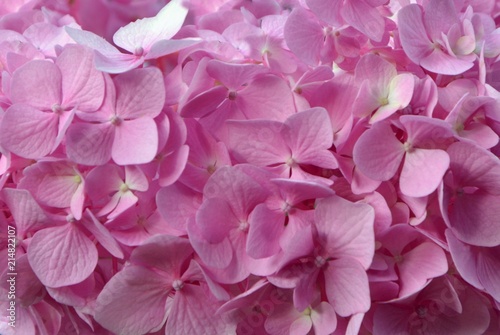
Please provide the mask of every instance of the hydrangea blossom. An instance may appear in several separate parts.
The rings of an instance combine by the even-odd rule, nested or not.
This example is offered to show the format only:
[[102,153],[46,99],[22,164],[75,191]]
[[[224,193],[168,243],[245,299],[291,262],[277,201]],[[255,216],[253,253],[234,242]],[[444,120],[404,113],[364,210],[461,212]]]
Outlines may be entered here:
[[364,335],[439,334],[494,335],[500,333],[500,9],[495,0],[120,0],[13,0],[0,2],[0,255],[0,333],[4,335],[113,334],[240,335]]

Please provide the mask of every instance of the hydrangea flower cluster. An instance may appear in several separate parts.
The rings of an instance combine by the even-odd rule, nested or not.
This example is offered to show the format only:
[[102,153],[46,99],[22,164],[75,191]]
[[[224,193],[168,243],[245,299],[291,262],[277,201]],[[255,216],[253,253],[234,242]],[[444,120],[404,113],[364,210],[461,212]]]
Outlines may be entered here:
[[7,261],[0,262],[0,333],[4,335],[106,334],[245,335],[367,334],[496,335],[500,333],[500,4],[494,0],[170,0],[70,0],[13,0],[0,2],[0,250],[4,260],[11,251],[5,233],[10,226],[15,230],[15,299],[7,298],[12,290]]

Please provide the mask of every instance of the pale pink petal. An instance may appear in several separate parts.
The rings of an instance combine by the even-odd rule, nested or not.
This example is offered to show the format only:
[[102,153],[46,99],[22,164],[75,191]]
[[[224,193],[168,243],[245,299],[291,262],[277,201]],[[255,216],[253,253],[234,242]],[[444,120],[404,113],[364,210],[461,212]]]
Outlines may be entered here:
[[461,274],[462,278],[473,286],[479,289],[485,289],[479,278],[477,271],[477,249],[472,246],[465,243],[461,241],[456,238],[451,230],[447,229],[445,233],[448,244],[453,261],[459,273]]
[[389,87],[389,94],[387,98],[389,104],[379,108],[373,115],[370,120],[370,123],[374,123],[382,120],[390,116],[398,110],[404,108],[410,103],[413,94],[414,84],[413,74],[400,74],[394,77],[391,81]]
[[332,334],[335,330],[337,326],[337,319],[334,308],[328,303],[323,301],[313,308],[311,312],[311,318],[315,335],[327,335]]
[[450,75],[457,75],[462,73],[468,70],[473,67],[474,63],[473,61],[465,60],[453,57],[445,53],[439,49],[434,49],[430,54],[424,57],[420,61],[420,65],[429,71],[434,72],[439,74]]
[[410,4],[403,7],[398,13],[398,25],[401,43],[406,54],[415,64],[420,64],[420,61],[432,53],[434,49],[431,41],[428,36],[424,25],[422,8],[418,5],[414,4]]
[[459,23],[459,21],[456,8],[453,0],[431,0],[427,2],[425,7],[424,22],[428,34],[432,40],[439,40],[441,37],[441,33],[448,33],[453,24]]
[[96,51],[95,56],[95,62],[96,68],[100,71],[109,73],[114,74],[124,73],[138,67],[144,63],[143,58],[130,54],[124,54],[120,53],[108,55],[103,55],[98,51]]
[[[166,303],[172,284],[168,279],[149,269],[137,266],[131,265],[119,272],[111,278],[97,298],[94,319],[106,328],[118,334],[144,334],[159,326],[164,322],[164,318],[166,311]],[[140,309],[136,308],[136,304],[142,306]]]
[[130,23],[125,26],[120,28],[113,36],[113,42],[117,45],[133,53],[140,47],[144,49],[148,49],[152,46],[154,42],[165,39],[169,39],[175,35],[181,28],[188,12],[188,9],[182,5],[180,1],[171,1],[164,7],[153,17],[144,18]]
[[49,224],[50,220],[32,196],[27,190],[5,188],[2,190],[3,200],[7,205],[15,221],[17,229],[17,236],[23,238],[28,231],[35,231]]
[[89,31],[72,28],[66,25],[65,29],[68,34],[73,40],[79,44],[86,46],[97,51],[103,55],[108,56],[116,54],[120,54],[120,51],[110,43],[103,38]]
[[374,216],[374,211],[372,207],[364,203],[353,203],[337,196],[331,196],[331,197],[320,200],[317,205],[315,212],[315,220],[320,242],[323,248],[327,249],[329,256],[337,258],[349,257],[358,261],[364,268],[368,268],[371,264],[374,252],[374,232],[373,228]]
[[329,262],[325,270],[325,286],[328,299],[334,308],[336,313],[341,316],[346,317],[354,314],[368,311],[370,307],[370,297],[367,274],[360,263],[353,259],[346,257]]
[[243,84],[248,84],[256,77],[268,72],[266,68],[258,65],[248,64],[232,64],[216,60],[212,60],[207,63],[206,69],[207,73],[213,78],[219,81],[230,91],[237,91],[241,89]]
[[57,133],[59,117],[55,113],[49,112],[43,112],[28,105],[22,104],[17,104],[10,107],[5,113],[0,123],[0,144],[6,149],[22,157],[29,158],[40,158],[47,155],[52,152],[57,137]]
[[354,162],[361,173],[372,179],[382,181],[388,180],[394,176],[398,170],[405,152],[403,145],[395,136],[390,126],[386,124],[376,123],[368,130],[363,133],[354,146],[353,155]]
[[87,208],[85,212],[90,219],[86,221],[89,223],[85,225],[85,228],[88,229],[101,245],[115,257],[123,259],[124,255],[119,245],[107,229],[97,220],[92,212]]
[[408,196],[416,197],[420,197],[428,195],[436,190],[449,166],[450,159],[447,153],[443,150],[421,149],[417,149],[415,148],[406,153],[406,154],[400,178],[400,186],[401,192]]
[[134,119],[142,117],[149,117],[154,118],[161,112],[165,99],[165,92],[162,74],[156,67],[148,67],[146,68],[138,69],[118,75],[113,79],[116,89],[117,94],[116,107],[116,115],[123,119]]
[[267,75],[256,79],[250,84],[237,93],[236,104],[243,114],[248,119],[263,119],[283,121],[295,112],[295,107],[292,94],[286,82],[274,75]]
[[342,10],[342,15],[346,22],[363,33],[375,42],[381,42],[384,32],[385,24],[382,16],[377,9],[370,6],[363,0],[349,0],[344,3]]
[[53,62],[38,60],[33,60],[15,71],[11,79],[10,98],[13,103],[24,103],[41,110],[50,110],[53,105],[62,103],[62,93],[61,89],[62,83],[62,76],[58,67]]
[[154,43],[151,48],[147,53],[145,57],[146,60],[159,58],[166,55],[172,54],[186,48],[201,42],[201,39],[197,38],[184,38],[186,39],[174,40],[160,40]]
[[50,287],[58,287],[76,284],[83,281],[93,272],[98,260],[97,249],[90,239],[72,223],[70,223],[56,227],[48,228],[38,231],[33,237],[28,249],[28,258],[34,272],[43,284]]
[[119,126],[115,127],[115,137],[113,142],[111,155],[114,161],[120,165],[139,164],[148,163],[153,160],[157,152],[158,139],[157,126],[153,119],[146,117],[136,119],[123,121]]
[[84,47],[76,45],[68,45],[58,57],[56,63],[60,70],[62,75],[62,93],[63,97],[62,104],[65,108],[73,107],[81,111],[91,112],[97,110],[102,104],[105,92],[105,85],[103,75],[94,67],[94,53],[90,50]]
[[292,52],[301,60],[310,65],[318,65],[320,58],[320,54],[324,44],[324,37],[323,28],[313,15],[301,7],[296,7],[289,16],[285,25],[284,32],[285,41]]

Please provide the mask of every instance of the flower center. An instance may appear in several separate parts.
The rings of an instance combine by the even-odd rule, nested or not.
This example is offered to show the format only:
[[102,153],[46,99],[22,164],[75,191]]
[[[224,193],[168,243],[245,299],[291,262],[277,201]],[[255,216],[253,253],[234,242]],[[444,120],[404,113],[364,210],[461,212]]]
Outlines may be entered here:
[[181,280],[177,279],[178,280],[174,280],[174,283],[173,281],[172,286],[175,291],[179,291],[183,288],[184,284],[185,283]]

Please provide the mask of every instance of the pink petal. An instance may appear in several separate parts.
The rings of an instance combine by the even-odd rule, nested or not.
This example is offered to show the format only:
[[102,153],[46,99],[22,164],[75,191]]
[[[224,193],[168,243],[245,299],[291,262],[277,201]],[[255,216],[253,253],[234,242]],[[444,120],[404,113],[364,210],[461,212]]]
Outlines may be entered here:
[[454,57],[445,53],[439,49],[434,49],[431,54],[426,56],[420,60],[420,65],[424,68],[428,70],[439,74],[450,75],[457,75],[462,73],[468,70],[473,67],[474,63],[473,61],[463,60],[459,58]]
[[67,223],[65,225],[43,229],[37,232],[33,237],[29,246],[28,253],[28,258],[34,272],[43,284],[50,287],[59,287],[76,284],[87,278],[94,270],[97,264],[98,258],[97,249],[90,239],[72,223]]
[[281,127],[281,123],[275,121],[265,120],[257,120],[253,121],[227,121],[229,135],[228,146],[234,153],[235,157],[239,160],[260,166],[268,166],[286,162],[291,153],[289,148],[284,142],[279,132]]
[[187,163],[189,152],[189,146],[183,144],[180,148],[169,155],[165,157],[164,161],[160,164],[159,171],[159,184],[163,187],[168,186],[172,184],[179,179],[180,176],[183,172]]
[[247,84],[253,80],[254,78],[267,72],[267,70],[263,67],[258,65],[248,64],[243,65],[241,64],[232,64],[216,60],[212,60],[207,63],[206,69],[207,73],[213,78],[219,81],[230,91],[236,91],[240,90],[242,85]]
[[84,225],[86,229],[88,229],[101,245],[115,257],[122,259],[124,258],[124,254],[119,245],[106,228],[97,220],[92,212],[87,208],[86,213],[90,220],[88,220],[89,224]]
[[175,294],[173,304],[168,317],[166,328],[166,332],[170,332],[173,334],[198,334],[202,328],[202,333],[208,335],[231,334],[236,334],[236,323],[228,322],[224,315],[216,314],[217,309],[220,307],[221,303],[214,298],[205,286],[186,284],[182,289]]
[[43,112],[28,105],[22,104],[17,104],[12,106],[6,111],[0,124],[0,142],[3,147],[12,152],[22,157],[29,158],[40,158],[47,155],[52,152],[54,145],[56,141],[59,117],[55,113],[49,112]]
[[154,43],[151,48],[147,53],[145,57],[146,60],[159,58],[166,55],[172,54],[186,48],[201,42],[201,39],[197,38],[184,38],[186,39],[174,40],[160,40]]
[[247,241],[247,252],[249,256],[257,259],[262,258],[269,257],[278,253],[281,249],[279,242],[282,233],[285,228],[284,223],[285,218],[284,213],[273,211],[267,208],[266,204],[261,204],[256,206],[250,217],[249,222],[250,226]]
[[323,28],[313,15],[301,7],[296,7],[292,12],[288,18],[284,28],[284,34],[285,40],[289,48],[299,59],[310,65],[318,65],[320,58],[320,54],[324,44],[324,39]]
[[428,36],[424,25],[422,8],[418,5],[414,4],[404,6],[398,13],[398,25],[401,43],[406,54],[414,63],[419,64],[421,60],[430,55],[434,51],[432,43]]
[[363,133],[354,146],[353,155],[354,162],[361,173],[372,179],[382,181],[388,180],[394,176],[398,170],[405,152],[402,143],[398,141],[389,125],[386,124],[376,123],[368,130]]
[[156,196],[156,201],[158,209],[163,217],[171,226],[180,231],[186,232],[187,223],[189,219],[195,216],[198,209],[202,202],[202,194],[198,193],[178,182],[174,184],[160,189]]
[[274,75],[266,75],[256,79],[246,87],[239,91],[236,100],[236,104],[243,114],[248,119],[265,119],[283,121],[295,112],[295,107],[292,93],[286,82]]
[[[293,159],[300,163],[315,165],[326,168],[336,168],[337,164],[335,158],[331,154],[331,160],[320,154],[330,148],[333,143],[333,133],[330,120],[328,114],[324,108],[313,108],[290,116],[285,122],[285,126],[281,132],[284,140],[292,150]],[[322,160],[316,158],[317,156],[322,157]]]
[[68,157],[73,161],[79,164],[95,166],[106,164],[111,158],[111,152],[115,134],[114,127],[108,123],[99,124],[81,123],[73,123],[68,129],[66,136],[66,148]]
[[492,247],[496,246],[500,244],[500,235],[498,232],[498,218],[500,214],[500,196],[496,195],[491,195],[481,191],[476,191],[475,193],[469,194],[457,195],[455,201],[448,210],[448,215],[451,228],[455,235],[463,241],[470,244],[479,246]]
[[453,261],[456,267],[462,278],[473,286],[479,289],[485,289],[479,278],[477,271],[477,249],[470,245],[466,244],[459,240],[455,237],[451,230],[447,229],[445,233],[448,244]]
[[328,303],[322,300],[311,312],[311,318],[315,335],[327,335],[332,334],[335,330],[337,326],[337,319],[335,311],[333,307]]
[[342,15],[346,22],[363,33],[375,42],[381,42],[384,32],[385,24],[382,16],[377,9],[370,6],[364,1],[360,0],[347,0],[342,9]]
[[162,271],[164,278],[170,278],[169,282],[176,279],[180,276],[186,261],[192,257],[193,251],[188,239],[179,237],[164,235],[158,235],[150,238],[137,248],[133,250],[130,261],[135,264],[150,268],[153,267],[161,271]]
[[486,248],[480,252],[479,252],[477,260],[477,275],[481,283],[484,288],[496,301],[500,301],[500,276],[498,272],[500,265],[500,247],[496,246],[498,247],[492,248]]
[[200,234],[206,241],[213,244],[222,242],[229,234],[230,230],[238,227],[239,223],[239,219],[233,212],[230,205],[225,200],[218,198],[209,198],[211,199],[206,199],[200,207],[196,215],[196,219]]
[[449,166],[449,162],[450,160],[448,155],[444,150],[421,149],[411,149],[406,155],[400,177],[400,186],[401,192],[408,196],[416,197],[420,197],[428,195],[436,190]]
[[389,86],[388,105],[380,107],[374,114],[370,119],[370,123],[374,123],[382,120],[390,116],[398,110],[403,108],[407,106],[410,102],[413,94],[414,86],[414,79],[412,74],[403,73],[396,76],[392,79]]
[[153,17],[148,17],[134,21],[119,29],[113,36],[113,42],[117,45],[133,53],[136,51],[136,48],[141,47],[148,50],[154,43],[160,40],[167,40],[174,36],[181,28],[189,10],[178,1],[171,1],[165,6]]
[[465,142],[457,142],[449,146],[447,150],[451,160],[450,167],[456,184],[463,187],[468,186],[477,187],[492,194],[500,195],[500,165],[497,157],[490,152],[471,143]]
[[62,76],[58,67],[50,61],[33,60],[15,71],[11,79],[10,98],[13,103],[24,103],[41,110],[50,110],[54,104],[60,104],[62,99],[62,94],[61,90],[62,82]]
[[[144,334],[159,326],[164,322],[164,318],[166,311],[166,303],[172,284],[168,279],[161,276],[157,273],[146,268],[131,265],[114,275],[99,295],[96,302],[95,317],[96,321],[106,328],[118,334]],[[131,303],[142,305],[141,309],[135,308]]]
[[203,117],[211,113],[217,109],[226,99],[228,94],[227,88],[223,86],[216,86],[196,96],[190,100],[182,107],[180,112],[183,117],[194,117],[198,118]]
[[372,261],[374,250],[374,233],[373,229],[374,217],[374,211],[372,207],[364,203],[353,203],[337,196],[333,196],[319,201],[318,202],[315,212],[315,221],[320,241],[331,257],[339,258],[346,257],[356,259],[363,267],[368,268]]
[[153,119],[146,117],[142,117],[137,119],[125,121],[115,128],[115,136],[112,148],[112,157],[115,162],[120,165],[139,164],[147,163],[153,160],[157,152],[158,139],[157,126]]
[[448,269],[448,265],[446,255],[442,249],[434,243],[429,242],[425,242],[403,255],[403,261],[397,265],[400,273],[401,287],[399,294],[400,297],[406,297],[421,290],[430,279],[440,276],[446,273]]
[[65,108],[74,107],[79,110],[91,112],[97,110],[102,104],[105,92],[105,86],[103,76],[94,66],[94,55],[92,51],[84,47],[75,45],[68,45],[58,57],[56,63],[60,70],[62,75],[62,89],[63,99],[62,104]]
[[70,26],[65,26],[66,32],[70,35],[73,40],[79,44],[86,46],[97,51],[103,55],[108,56],[116,54],[120,54],[120,51],[110,43],[103,38],[89,31],[82,30],[69,27]]
[[7,205],[15,221],[17,229],[18,229],[17,236],[23,238],[28,231],[35,231],[44,227],[50,223],[49,219],[32,196],[27,190],[5,188],[2,190],[3,200]]
[[133,70],[116,76],[113,80],[115,84],[117,94],[116,107],[116,115],[123,119],[134,119],[142,117],[149,117],[154,118],[161,112],[165,99],[165,92],[163,78],[160,70],[154,67]]
[[370,298],[367,274],[360,263],[350,258],[342,258],[332,261],[330,261],[324,271],[325,275],[325,287],[328,300],[334,308],[336,313],[341,316],[346,317],[354,314],[368,311],[370,307]]
[[457,12],[453,0],[429,0],[425,7],[424,22],[427,31],[431,39],[435,41],[441,39],[441,33],[447,33],[454,24],[459,23]]

